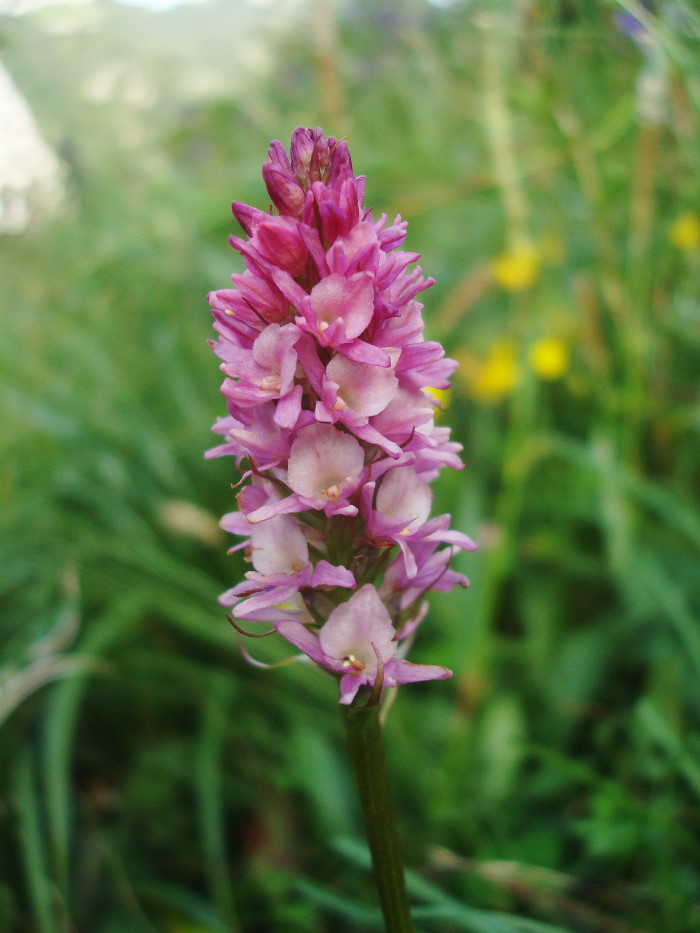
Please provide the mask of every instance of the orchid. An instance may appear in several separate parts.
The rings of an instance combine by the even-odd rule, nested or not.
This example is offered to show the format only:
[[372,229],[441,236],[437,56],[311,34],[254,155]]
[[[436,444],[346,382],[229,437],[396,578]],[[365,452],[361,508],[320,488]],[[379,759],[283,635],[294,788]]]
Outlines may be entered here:
[[[419,294],[433,283],[414,265],[419,255],[402,250],[407,225],[400,217],[375,219],[363,205],[364,179],[354,175],[347,144],[316,130],[298,128],[292,136],[289,156],[280,142],[272,142],[262,174],[273,206],[268,213],[236,201],[231,207],[247,238],[231,237],[231,244],[245,260],[246,271],[232,276],[233,286],[209,295],[218,340],[211,345],[220,360],[228,412],[213,428],[224,439],[207,456],[233,456],[242,472],[236,510],[224,516],[221,527],[243,539],[230,550],[242,550],[254,569],[219,597],[240,637],[280,636],[305,658],[336,677],[387,933],[408,933],[412,928],[384,760],[379,713],[388,690],[403,684],[448,679],[453,673],[444,665],[411,663],[405,657],[427,612],[427,592],[469,585],[465,577],[449,567],[454,553],[477,547],[467,536],[450,528],[450,515],[430,516],[433,498],[430,486],[444,466],[461,469],[460,446],[451,440],[449,428],[435,425],[433,391],[446,389],[457,362],[446,358],[441,344],[425,340]],[[261,634],[242,629],[240,622],[267,625]]]
[[466,578],[448,567],[455,551],[475,548],[469,537],[449,529],[449,515],[431,519],[431,484],[444,466],[460,468],[459,447],[433,419],[434,401],[428,389],[445,389],[457,364],[446,358],[441,344],[426,340],[418,295],[432,284],[414,264],[419,255],[402,250],[407,225],[400,217],[375,219],[363,205],[364,179],[355,175],[346,143],[302,127],[293,133],[289,156],[280,142],[272,142],[262,173],[273,207],[269,213],[236,201],[231,207],[246,237],[231,237],[231,244],[243,257],[247,270],[232,276],[233,287],[212,292],[209,297],[218,339],[211,344],[221,362],[228,413],[213,427],[224,439],[208,456],[232,455],[250,483],[237,494],[238,510],[223,517],[222,528],[245,539],[231,550],[243,549],[254,568],[219,598],[237,620],[271,625],[280,636],[339,679],[341,705],[351,705],[363,687],[378,702],[386,689],[404,683],[450,677],[447,667],[408,663],[404,655],[426,610],[424,595],[431,589],[467,585]]
[[445,666],[413,664],[397,656],[398,635],[387,610],[374,586],[367,584],[331,612],[317,636],[299,621],[280,621],[275,624],[276,630],[318,664],[340,675],[340,703],[351,704],[362,685],[375,685],[381,665],[383,685],[389,686],[432,679],[446,679],[452,674]]

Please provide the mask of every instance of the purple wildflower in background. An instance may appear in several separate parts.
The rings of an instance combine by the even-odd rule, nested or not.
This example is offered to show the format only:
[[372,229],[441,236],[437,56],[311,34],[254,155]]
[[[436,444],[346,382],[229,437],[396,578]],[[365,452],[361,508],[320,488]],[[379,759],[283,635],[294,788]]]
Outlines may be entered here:
[[[614,20],[616,26],[619,31],[638,44],[644,46],[649,40],[648,30],[638,17],[627,11],[624,11],[615,13]],[[655,11],[655,3],[651,0],[641,0],[640,8],[643,12],[653,14]]]
[[249,466],[243,478],[251,480],[237,496],[238,510],[223,517],[222,528],[246,539],[231,550],[243,548],[254,569],[219,598],[237,620],[270,623],[283,638],[340,678],[341,704],[351,704],[361,686],[380,689],[403,683],[450,677],[448,668],[407,662],[404,654],[426,610],[423,597],[431,589],[446,591],[468,581],[448,566],[455,550],[476,548],[467,536],[449,529],[449,515],[429,518],[432,501],[430,485],[444,465],[460,469],[459,445],[449,440],[449,429],[434,425],[434,402],[426,389],[444,389],[457,363],[446,358],[441,344],[424,340],[419,294],[433,283],[413,265],[419,255],[401,250],[408,225],[398,217],[390,225],[384,214],[377,221],[363,205],[364,179],[354,176],[347,143],[301,127],[293,133],[289,157],[280,142],[273,142],[262,174],[276,214],[235,202],[232,211],[248,238],[231,237],[231,245],[243,255],[247,270],[232,276],[233,287],[209,294],[219,340],[212,344],[226,377],[222,387],[229,411],[213,428],[225,438],[208,456],[230,455]]

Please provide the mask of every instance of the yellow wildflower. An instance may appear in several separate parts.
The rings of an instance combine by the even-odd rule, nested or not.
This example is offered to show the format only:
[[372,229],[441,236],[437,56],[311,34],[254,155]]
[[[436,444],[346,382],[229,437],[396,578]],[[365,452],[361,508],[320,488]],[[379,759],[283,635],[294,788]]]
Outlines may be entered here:
[[691,212],[687,212],[680,215],[671,225],[668,231],[668,237],[672,244],[682,250],[690,250],[696,247],[700,242],[700,217],[696,214]]
[[497,341],[492,346],[486,358],[476,366],[471,376],[469,387],[474,398],[487,403],[496,403],[507,397],[514,389],[518,380],[518,370],[515,349],[514,345],[509,341]]
[[449,389],[439,389],[432,387],[428,387],[423,390],[427,395],[439,404],[438,412],[445,409],[447,407],[449,396]]
[[536,375],[542,380],[553,381],[561,378],[567,370],[569,365],[569,349],[563,341],[555,337],[543,337],[534,342],[531,346],[529,352],[529,362]]
[[541,258],[536,249],[530,245],[524,244],[498,256],[492,263],[491,269],[495,280],[504,290],[513,292],[524,290],[532,286],[538,277]]

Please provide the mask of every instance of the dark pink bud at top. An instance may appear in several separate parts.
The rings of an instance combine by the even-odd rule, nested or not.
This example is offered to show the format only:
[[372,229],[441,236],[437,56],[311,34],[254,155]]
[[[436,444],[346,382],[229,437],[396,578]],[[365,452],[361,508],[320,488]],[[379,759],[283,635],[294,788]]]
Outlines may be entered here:
[[291,176],[291,168],[288,156],[285,148],[280,141],[275,140],[271,142],[268,152],[268,159],[266,164],[270,164],[275,165],[281,169],[285,170]]
[[320,130],[312,130],[299,128],[293,132],[290,149],[291,165],[294,174],[305,189],[315,181],[325,180],[324,174],[329,165],[329,154],[336,142],[331,136],[327,140]]
[[289,158],[280,141],[274,141],[269,148],[267,163],[263,166],[262,173],[270,198],[281,214],[301,219],[306,193],[314,183],[320,182],[332,189],[339,191],[344,181],[349,179],[358,184],[360,199],[362,195],[362,180],[354,178],[350,155],[345,140],[339,141],[333,137],[326,138],[320,129],[299,128],[293,132]]
[[263,179],[272,202],[282,215],[300,218],[304,206],[305,194],[298,182],[292,176],[290,170],[268,161],[262,168]]

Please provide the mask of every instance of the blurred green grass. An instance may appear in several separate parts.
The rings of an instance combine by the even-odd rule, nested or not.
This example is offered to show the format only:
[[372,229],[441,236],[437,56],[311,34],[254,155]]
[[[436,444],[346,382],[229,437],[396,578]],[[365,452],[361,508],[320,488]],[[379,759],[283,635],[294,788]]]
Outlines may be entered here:
[[[267,204],[259,171],[270,137],[286,140],[297,123],[348,136],[356,170],[367,175],[367,204],[410,221],[408,244],[438,283],[425,295],[428,330],[462,363],[442,416],[464,447],[465,471],[440,478],[436,505],[483,545],[458,561],[473,582],[470,592],[436,596],[414,655],[455,669],[454,681],[402,690],[387,728],[388,755],[421,930],[611,932],[700,930],[699,552],[700,196],[700,19],[689,3],[453,3],[350,1],[299,5],[284,32],[261,12],[257,37],[269,51],[269,70],[237,80],[231,7],[215,2],[158,15],[106,5],[96,33],[47,33],[41,16],[2,19],[3,58],[67,166],[69,195],[58,215],[1,244],[3,286],[0,589],[2,604],[0,729],[0,933],[378,929],[332,682],[301,665],[266,672],[246,665],[215,598],[244,572],[215,523],[232,505],[233,463],[202,459],[214,417],[223,411],[205,296],[239,266],[225,239],[234,228],[226,200]],[[142,111],[118,97],[98,108],[80,94],[98,64],[127,53],[160,88],[158,101]],[[202,34],[231,42],[230,88],[190,97],[174,86],[178,60],[204,72],[222,51],[191,40]],[[644,21],[632,37],[624,12]]]

